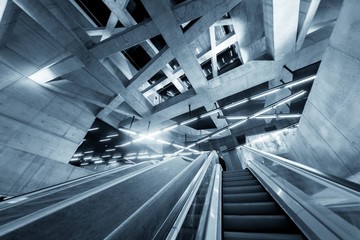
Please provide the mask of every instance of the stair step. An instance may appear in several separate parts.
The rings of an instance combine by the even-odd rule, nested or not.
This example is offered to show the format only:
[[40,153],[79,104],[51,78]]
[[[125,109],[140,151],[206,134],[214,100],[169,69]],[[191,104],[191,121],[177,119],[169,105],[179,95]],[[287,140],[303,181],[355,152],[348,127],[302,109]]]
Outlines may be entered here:
[[234,176],[247,176],[252,175],[250,171],[246,170],[242,170],[238,171],[223,171],[223,174],[222,175],[227,177]]
[[272,201],[270,202],[266,202],[244,203],[224,203],[223,206],[223,214],[226,215],[265,215],[269,214],[270,215],[275,215],[283,213],[281,209],[276,203]]
[[260,185],[252,185],[254,186],[250,186],[234,187],[224,187],[223,190],[223,194],[228,194],[245,193],[262,192],[266,190]]
[[250,232],[259,232],[265,233],[269,232],[286,233],[293,233],[294,229],[294,226],[287,216],[283,215],[223,215],[223,225],[224,231]]
[[286,234],[266,233],[259,233],[253,232],[255,233],[241,232],[231,232],[225,231],[223,239],[226,240],[238,240],[242,239],[257,240],[267,240],[271,239],[271,240],[275,239],[280,240],[300,240],[304,239],[301,235],[295,234]]
[[223,202],[226,203],[235,203],[254,202],[262,202],[271,201],[272,199],[270,195],[266,192],[261,192],[259,193],[249,193],[231,194],[223,194]]
[[233,187],[244,186],[259,185],[259,182],[256,180],[243,180],[245,181],[240,181],[224,182],[222,183],[223,187]]
[[251,180],[255,179],[255,177],[251,175],[247,176],[233,176],[223,177],[222,181],[225,182],[236,181]]

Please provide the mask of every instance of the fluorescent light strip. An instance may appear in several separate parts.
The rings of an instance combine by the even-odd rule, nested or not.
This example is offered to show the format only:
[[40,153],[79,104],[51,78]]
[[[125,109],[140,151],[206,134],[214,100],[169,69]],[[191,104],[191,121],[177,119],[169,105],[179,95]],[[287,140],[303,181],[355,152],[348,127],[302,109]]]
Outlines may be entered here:
[[122,128],[119,128],[120,131],[127,133],[131,135],[137,135],[138,133],[134,131]]
[[84,160],[91,160],[92,158],[92,156],[88,157],[85,157]]
[[118,162],[116,160],[112,160],[108,162],[109,164]]
[[215,134],[210,135],[213,136],[211,137],[219,135],[227,131],[229,129],[226,128],[224,129],[219,131],[214,133]]
[[130,153],[126,154],[126,156],[133,156],[137,154],[138,153]]
[[300,80],[297,81],[286,85],[286,86],[283,87],[285,88],[290,88],[294,86],[299,85],[306,82],[313,80],[317,77],[315,76],[317,75],[313,76]]
[[84,155],[83,153],[77,153],[72,156],[74,157],[80,157]]
[[118,134],[114,134],[106,136],[108,138],[116,137],[120,135]]
[[280,91],[280,88],[276,88],[278,89],[274,89],[264,92],[264,93],[253,96],[249,99],[253,100],[258,99],[263,97],[274,93]]
[[197,144],[195,143],[197,142],[193,143],[186,147],[185,149],[188,149],[193,147]]
[[115,159],[121,158],[121,155],[116,155],[111,158]]
[[94,127],[96,128],[91,128],[87,130],[89,131],[95,131],[99,129],[98,127]]
[[265,115],[257,116],[254,118],[259,119],[272,119],[277,118],[277,115],[273,114],[275,115]]
[[227,110],[225,109],[230,109],[231,108],[245,103],[249,101],[249,99],[245,98],[247,99],[244,99],[240,101],[233,103],[222,108],[224,109]]
[[155,140],[160,143],[166,144],[167,145],[171,145],[171,143],[170,142],[159,139]]
[[131,144],[131,142],[129,142],[119,145],[114,146],[117,148],[118,147],[123,147]]
[[100,142],[106,142],[112,140],[109,138],[105,138],[107,139],[102,139],[98,141]]
[[222,117],[228,120],[243,120],[249,118],[246,116],[224,116],[226,117]]
[[111,155],[103,155],[102,158],[112,157],[111,156]]
[[301,117],[301,114],[279,114],[278,117],[281,118],[297,118]]
[[196,121],[198,118],[199,117],[197,117],[181,122],[180,125],[185,125],[192,122]]
[[99,160],[94,162],[96,164],[103,163],[103,161],[102,160]]
[[179,148],[184,149],[186,147],[173,143],[172,144],[173,146]]
[[247,119],[237,122],[234,124],[228,127],[228,129],[232,129],[246,122],[248,119]]
[[206,141],[210,139],[210,136],[206,137],[205,138],[200,140],[196,142],[198,144]]
[[218,109],[214,110],[213,110],[201,115],[200,114],[200,118],[203,118],[211,115],[214,114],[218,113],[220,110]]
[[89,154],[95,152],[93,151],[85,151],[84,154]]
[[286,103],[295,99],[305,94],[307,92],[305,91],[301,91],[293,95],[289,98],[283,100],[275,104],[274,104],[273,108],[275,108],[281,105],[286,104]]
[[264,109],[257,112],[249,117],[249,119],[251,119],[255,118],[260,115],[269,111],[273,109],[273,107],[269,106],[271,107],[268,107]]
[[116,150],[117,149],[107,149],[104,151],[108,152],[112,152]]
[[71,158],[70,161],[78,161],[80,159],[77,157],[75,158]]
[[82,163],[79,165],[84,166],[90,164],[88,163]]
[[169,131],[177,127],[178,127],[177,123],[176,125],[173,125],[165,128],[160,131],[164,132]]
[[92,160],[95,161],[100,159],[100,157],[93,157]]

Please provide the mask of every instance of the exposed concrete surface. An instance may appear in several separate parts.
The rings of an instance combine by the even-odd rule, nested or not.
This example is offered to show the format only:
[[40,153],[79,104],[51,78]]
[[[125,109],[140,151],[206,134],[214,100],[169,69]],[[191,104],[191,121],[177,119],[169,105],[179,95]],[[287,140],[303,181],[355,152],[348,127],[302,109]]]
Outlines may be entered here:
[[[303,113],[296,136],[292,144],[292,156],[298,161],[328,173],[334,174],[339,177],[346,178],[359,172],[360,168],[360,137],[358,129],[360,128],[360,120],[357,116],[359,111],[360,93],[360,86],[358,83],[360,72],[360,52],[359,48],[360,36],[360,20],[359,16],[360,8],[360,2],[353,0],[348,0],[344,2],[328,46],[325,53],[316,79]],[[353,181],[360,182],[360,179],[352,179]]]

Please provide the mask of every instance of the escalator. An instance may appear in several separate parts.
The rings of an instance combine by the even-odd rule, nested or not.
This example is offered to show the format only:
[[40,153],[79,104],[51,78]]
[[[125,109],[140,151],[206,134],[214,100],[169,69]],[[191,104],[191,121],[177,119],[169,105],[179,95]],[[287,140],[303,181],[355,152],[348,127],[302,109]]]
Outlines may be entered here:
[[238,171],[224,171],[222,175],[222,194],[223,232],[223,239],[227,240],[244,239],[306,239],[303,234],[263,187],[260,183],[249,170],[240,170]]

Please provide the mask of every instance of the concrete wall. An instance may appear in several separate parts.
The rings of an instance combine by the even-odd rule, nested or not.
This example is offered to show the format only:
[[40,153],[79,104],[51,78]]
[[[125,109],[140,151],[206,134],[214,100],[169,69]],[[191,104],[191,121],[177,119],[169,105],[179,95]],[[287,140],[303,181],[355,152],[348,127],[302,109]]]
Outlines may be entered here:
[[[360,50],[359,46],[360,40],[360,2],[356,0],[345,0],[344,2],[332,35],[330,39],[311,92],[302,116],[296,136],[292,142],[291,153],[292,157],[303,163],[323,171],[329,173],[345,178],[360,172],[360,120],[359,116],[360,106]],[[360,178],[352,178],[353,181],[360,182]]]
[[58,57],[66,53],[51,37],[28,17],[22,14],[4,36],[7,40],[0,50],[0,190],[0,194],[14,195],[64,181],[77,176],[88,174],[89,171],[78,170],[66,164],[78,147],[95,118],[94,114],[82,103],[73,99],[66,98],[48,90],[28,78],[32,74],[45,66]]

